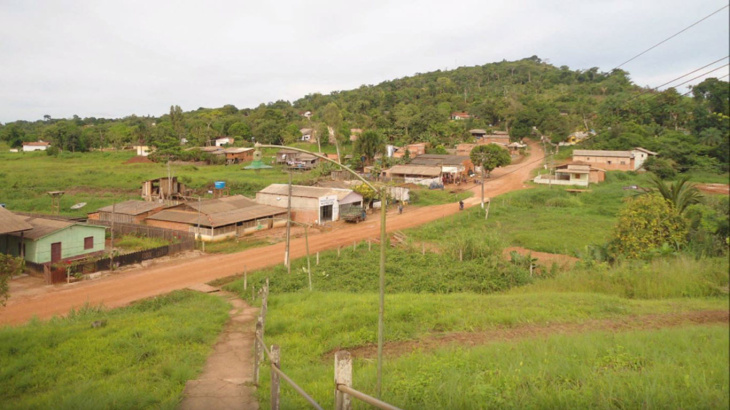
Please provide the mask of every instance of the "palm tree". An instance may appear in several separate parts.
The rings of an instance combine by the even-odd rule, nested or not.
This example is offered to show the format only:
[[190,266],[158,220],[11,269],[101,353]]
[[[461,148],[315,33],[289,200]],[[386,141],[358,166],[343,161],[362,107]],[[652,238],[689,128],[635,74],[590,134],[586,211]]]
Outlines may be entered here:
[[662,181],[661,178],[652,173],[650,179],[655,188],[651,190],[658,192],[663,198],[671,203],[678,212],[681,215],[688,206],[700,202],[702,198],[701,193],[694,184],[688,182],[689,176],[682,177],[673,183],[667,184]]

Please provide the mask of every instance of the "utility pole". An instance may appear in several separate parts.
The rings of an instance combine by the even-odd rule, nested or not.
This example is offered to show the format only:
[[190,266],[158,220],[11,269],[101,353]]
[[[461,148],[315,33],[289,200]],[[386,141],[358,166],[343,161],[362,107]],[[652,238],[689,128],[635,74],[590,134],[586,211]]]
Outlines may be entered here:
[[310,292],[313,290],[312,285],[311,267],[310,258],[308,239],[308,225],[306,224],[304,225],[305,233],[305,242],[306,246],[307,262],[307,267],[309,284],[309,288]]
[[198,200],[198,213],[197,228],[196,233],[197,239],[202,241],[202,237],[200,233],[200,229],[201,209],[201,198],[199,195]]
[[115,201],[112,206],[111,230],[111,242],[110,263],[110,270],[114,271],[114,257],[113,259],[114,253],[114,231],[115,209],[115,203],[116,205]]
[[287,273],[291,274],[290,251],[291,212],[292,186],[292,172],[290,168],[289,173],[288,198],[287,211],[286,239],[285,262],[287,269]]

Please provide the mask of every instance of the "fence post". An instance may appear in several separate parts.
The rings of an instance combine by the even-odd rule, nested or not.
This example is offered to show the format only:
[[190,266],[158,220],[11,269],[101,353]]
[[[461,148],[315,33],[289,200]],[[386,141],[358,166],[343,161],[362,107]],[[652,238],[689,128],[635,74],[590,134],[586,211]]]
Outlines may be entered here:
[[247,290],[247,274],[246,267],[244,264],[244,290]]
[[426,256],[425,255],[425,243],[422,242],[422,255]]
[[268,286],[265,286],[262,290],[262,304],[260,314],[261,317],[265,324],[266,315],[267,313],[268,293]]
[[335,353],[335,367],[334,371],[335,385],[335,410],[351,410],[351,400],[350,396],[338,390],[338,385],[344,385],[351,388],[352,386],[352,359],[350,353],[346,351],[339,351]]
[[368,239],[368,250],[370,253],[371,249],[371,241],[372,240]]
[[[278,373],[272,370],[271,373],[271,401],[270,405],[272,410],[279,410],[280,406],[280,386],[279,377]],[[270,353],[271,353],[271,366],[280,369],[280,349],[278,345],[272,345]]]
[[459,251],[459,260],[462,261],[463,261],[463,251],[461,248]]
[[255,339],[254,371],[254,384],[258,386],[260,370],[260,367],[263,361],[263,347],[260,340],[264,339],[263,338],[263,323],[260,316],[256,324]]
[[340,247],[338,246],[337,251],[337,255],[339,259],[340,256]]
[[316,255],[316,264],[318,267],[319,263],[319,252],[317,252]]
[[356,251],[356,242],[353,242],[353,252]]

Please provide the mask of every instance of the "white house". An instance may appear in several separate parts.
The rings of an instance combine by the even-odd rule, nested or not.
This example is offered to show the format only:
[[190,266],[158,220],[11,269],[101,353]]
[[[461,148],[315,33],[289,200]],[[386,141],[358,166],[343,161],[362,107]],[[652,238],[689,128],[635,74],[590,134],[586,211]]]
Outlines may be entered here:
[[148,156],[150,152],[150,147],[148,146],[135,146],[133,147],[136,151],[137,156]]
[[50,143],[39,140],[38,142],[24,142],[22,146],[22,151],[26,152],[35,151],[45,151],[50,145]]
[[234,142],[234,138],[230,137],[220,137],[215,140],[215,146],[218,147],[228,144],[232,145]]
[[[361,206],[363,202],[363,196],[349,189],[302,186],[293,185],[291,194],[292,220],[307,223],[314,223],[321,224],[326,222],[338,220],[341,213],[347,208],[353,206]],[[256,193],[256,203],[286,209],[288,204],[289,188],[287,184],[273,184]]]

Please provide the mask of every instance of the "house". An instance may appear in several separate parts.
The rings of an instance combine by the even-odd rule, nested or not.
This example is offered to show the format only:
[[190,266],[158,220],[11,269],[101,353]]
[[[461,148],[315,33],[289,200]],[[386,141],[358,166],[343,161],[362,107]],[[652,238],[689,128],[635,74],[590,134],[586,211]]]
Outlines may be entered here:
[[45,151],[50,145],[50,143],[39,140],[38,142],[24,142],[22,145],[22,151],[24,152],[37,151]]
[[[24,217],[15,214],[0,206],[0,244],[5,245],[0,247],[0,251],[6,254],[10,254],[9,244],[7,239],[3,239],[6,234],[19,234],[22,242],[25,233],[33,228],[33,226],[26,222]],[[24,256],[20,252],[22,247],[16,255]]]
[[362,129],[352,128],[354,129],[350,129],[350,136],[349,138],[351,142],[353,142],[357,141],[357,140],[362,133]]
[[54,263],[102,253],[105,248],[105,227],[70,221],[30,217],[24,217],[24,222],[30,225],[32,229],[21,232],[14,232],[4,235],[0,235],[0,249],[5,249],[10,254],[16,256],[24,255],[26,261],[40,264],[49,262]]
[[137,145],[138,146],[133,146],[133,150],[134,148],[137,156],[148,156],[150,153],[150,148],[149,146],[145,146]]
[[538,175],[533,181],[539,184],[570,185],[587,187],[591,183],[598,183],[605,180],[605,170],[591,167],[591,164],[576,162],[566,164],[555,167],[555,175]]
[[482,129],[473,129],[468,131],[473,137],[478,139],[481,138],[482,138],[487,135],[487,131]]
[[87,215],[88,219],[92,220],[96,220],[121,223],[142,224],[145,218],[163,210],[170,206],[159,202],[151,202],[136,200],[130,200],[101,208]]
[[304,170],[310,170],[316,167],[319,162],[319,158],[311,154],[305,153],[299,151],[285,149],[279,150],[276,155],[276,163],[280,165],[286,164],[289,169]]
[[310,111],[303,111],[305,112],[300,112],[299,115],[308,119],[310,119],[312,116],[312,112]]
[[489,144],[491,143],[506,146],[510,143],[510,138],[508,132],[504,131],[495,131],[491,134],[487,134],[477,140],[479,144]]
[[231,147],[223,150],[226,160],[226,165],[237,164],[245,162],[253,161],[254,148],[245,148]]
[[414,158],[417,156],[425,154],[428,143],[416,143],[414,144],[409,144],[402,148],[397,149],[392,156],[396,158],[401,158],[405,156],[405,151],[409,151],[409,157]]
[[463,143],[461,143],[456,145],[456,155],[463,156],[469,156],[473,148],[477,146],[477,144]]
[[434,183],[440,183],[442,171],[440,166],[405,165],[396,165],[385,171],[384,170],[386,177],[397,180],[401,180],[405,183],[410,183],[428,186]]
[[434,166],[440,167],[442,176],[445,174],[449,176],[452,180],[459,176],[466,177],[470,172],[474,170],[474,167],[469,156],[433,154],[426,154],[415,157],[409,165]]
[[214,140],[214,144],[217,148],[218,147],[226,145],[232,145],[234,142],[234,138],[230,137],[220,137]]
[[[322,224],[331,221],[337,221],[341,213],[351,206],[363,206],[363,196],[349,189],[329,188],[292,185],[291,194],[292,220],[301,222]],[[286,209],[288,205],[289,185],[285,184],[273,184],[256,193],[256,203]]]
[[657,153],[638,147],[629,151],[584,150],[573,150],[573,162],[581,162],[598,165],[601,168],[607,170],[613,170],[632,171],[640,169],[647,158],[651,155],[657,155]]
[[313,129],[311,128],[304,128],[300,129],[300,131],[301,135],[302,133],[300,140],[306,142],[316,142],[316,141],[313,136]]
[[202,241],[215,241],[240,236],[260,230],[281,226],[286,222],[286,210],[269,206],[258,204],[254,201],[240,195],[235,195],[216,199],[201,201],[191,201],[171,207],[149,216],[144,221],[146,225],[181,231],[196,233]]
[[527,146],[528,145],[518,142],[512,142],[507,145],[507,147],[510,151],[513,154],[518,152],[522,149],[526,148]]
[[281,149],[276,153],[275,160],[276,164],[280,165],[290,163],[288,162],[293,162],[300,153],[301,152],[293,150],[285,149]]
[[180,199],[190,194],[190,190],[185,187],[185,185],[179,182],[176,176],[169,178],[165,177],[148,180],[143,182],[142,185],[141,196],[146,201],[159,201]]
[[465,120],[471,118],[471,116],[466,112],[452,112],[450,118],[452,120]]

